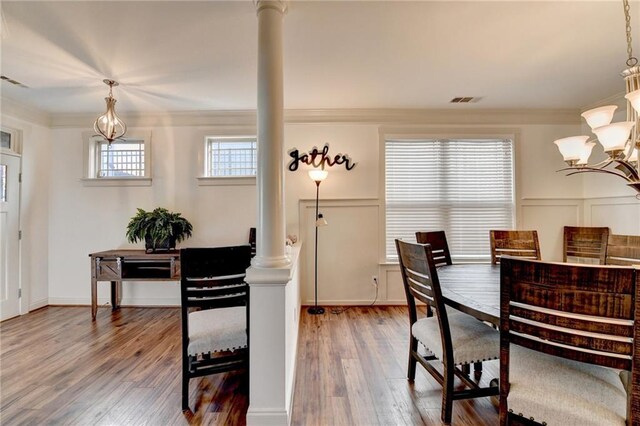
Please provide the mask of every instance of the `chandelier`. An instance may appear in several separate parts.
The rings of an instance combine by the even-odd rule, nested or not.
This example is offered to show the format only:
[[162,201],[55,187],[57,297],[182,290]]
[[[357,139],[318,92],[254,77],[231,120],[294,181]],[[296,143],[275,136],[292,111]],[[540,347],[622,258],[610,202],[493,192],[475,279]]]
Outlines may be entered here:
[[102,81],[109,86],[109,95],[105,98],[107,109],[105,113],[97,118],[94,124],[94,130],[101,135],[107,140],[109,145],[115,140],[123,137],[127,129],[126,125],[117,115],[115,111],[115,106],[116,100],[112,95],[112,88],[120,84],[114,80],[106,79]]
[[[617,106],[613,105],[604,106],[586,111],[582,115],[597,138],[590,140],[590,136],[575,136],[556,140],[555,143],[568,166],[560,171],[568,171],[567,175],[589,172],[595,172],[611,174],[626,180],[628,186],[634,189],[639,193],[635,197],[640,199],[640,162],[638,158],[638,152],[640,145],[639,113],[640,109],[640,69],[637,58],[633,57],[632,46],[629,0],[623,0],[624,11],[626,24],[626,34],[628,58],[626,62],[627,68],[621,74],[626,83],[626,93],[625,97],[627,101],[626,121],[611,123]],[[589,164],[588,159],[595,144],[594,140],[599,141],[603,148],[608,158],[598,164]]]

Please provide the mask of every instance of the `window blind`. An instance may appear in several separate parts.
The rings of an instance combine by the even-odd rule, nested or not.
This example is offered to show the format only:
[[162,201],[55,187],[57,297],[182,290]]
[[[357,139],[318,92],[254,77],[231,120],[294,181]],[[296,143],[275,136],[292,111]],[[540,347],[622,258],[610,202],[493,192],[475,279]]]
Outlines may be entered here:
[[415,241],[415,232],[445,230],[453,260],[461,261],[481,261],[490,259],[489,229],[512,229],[514,225],[513,160],[513,144],[511,140],[493,139],[387,139],[385,143],[386,236],[386,256],[388,260],[397,260],[395,238]]

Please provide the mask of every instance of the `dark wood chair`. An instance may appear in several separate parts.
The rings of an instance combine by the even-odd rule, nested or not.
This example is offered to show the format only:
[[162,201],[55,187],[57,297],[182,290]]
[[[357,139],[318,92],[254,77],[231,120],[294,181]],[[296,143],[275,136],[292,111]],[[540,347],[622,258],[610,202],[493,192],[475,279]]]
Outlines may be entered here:
[[590,263],[605,264],[607,244],[610,231],[608,227],[578,227],[564,226],[563,262],[580,263]]
[[[640,286],[637,271],[632,268],[552,263],[505,257],[501,260],[501,297],[500,424],[581,425],[640,425],[640,352],[637,347],[640,340]],[[632,373],[630,392],[625,391],[619,370]]]
[[445,231],[431,231],[429,232],[416,232],[416,241],[420,244],[430,244],[436,266],[448,265],[452,265],[452,261],[446,237]]
[[540,248],[537,231],[533,230],[490,230],[491,260],[492,264],[499,264],[501,256],[505,255],[530,259],[541,260]]
[[249,238],[249,244],[251,248],[251,257],[254,257],[256,254],[256,228],[252,227],[251,229],[250,227]]
[[[445,309],[432,251],[430,245],[415,244],[396,240],[396,245],[410,315],[410,341],[407,379],[414,382],[417,361],[443,386],[441,417],[443,422],[449,425],[451,421],[453,402],[455,400],[498,395],[498,387],[480,388],[467,374],[455,367],[499,358],[499,335],[496,330],[470,316],[451,309]],[[416,299],[431,307],[436,315],[418,319]],[[469,389],[454,390],[454,375],[460,378]],[[429,351],[430,355],[421,355],[418,350],[418,342]],[[442,375],[432,361],[441,360],[443,367]]]
[[189,410],[188,392],[190,379],[197,377],[239,369],[248,367],[248,286],[244,281],[246,269],[250,266],[250,245],[241,246],[208,248],[188,248],[180,250],[181,264],[181,287],[182,351],[183,366],[182,373],[182,410]]
[[608,265],[640,265],[640,236],[610,234],[608,241],[605,262]]

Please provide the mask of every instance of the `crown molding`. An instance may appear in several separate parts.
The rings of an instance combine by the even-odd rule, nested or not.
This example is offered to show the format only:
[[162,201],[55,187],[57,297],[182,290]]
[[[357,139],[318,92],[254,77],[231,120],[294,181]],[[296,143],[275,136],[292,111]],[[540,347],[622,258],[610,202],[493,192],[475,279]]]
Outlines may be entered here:
[[620,110],[624,110],[627,106],[627,102],[625,98],[626,92],[620,92],[613,95],[590,104],[585,106],[581,109],[581,113],[588,110],[606,105],[616,105]]
[[[380,125],[399,124],[475,125],[554,124],[580,124],[580,109],[421,109],[306,109],[304,110],[286,110],[284,115],[286,124],[376,124]],[[120,117],[126,122],[128,127],[151,127],[162,126],[173,127],[188,126],[203,127],[256,125],[256,110],[239,110],[237,111],[195,111],[156,113],[119,113]],[[79,128],[90,127],[96,118],[96,114],[66,114],[52,114],[50,124],[51,128]]]
[[9,116],[20,120],[47,127],[51,127],[51,118],[50,114],[44,111],[22,103],[13,99],[3,96],[0,99],[0,112],[2,116]]

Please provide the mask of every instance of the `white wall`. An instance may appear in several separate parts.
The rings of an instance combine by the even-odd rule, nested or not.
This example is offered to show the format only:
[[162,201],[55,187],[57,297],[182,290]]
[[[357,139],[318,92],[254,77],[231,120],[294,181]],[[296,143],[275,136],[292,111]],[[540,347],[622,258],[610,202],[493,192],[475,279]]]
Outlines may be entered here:
[[49,253],[48,247],[49,235],[49,176],[51,152],[50,130],[46,125],[40,124],[29,118],[17,118],[23,114],[10,115],[6,108],[1,116],[2,126],[17,130],[21,133],[22,173],[20,226],[24,236],[21,241],[21,285],[23,293],[21,308],[22,313],[44,306],[48,304],[48,275]]
[[[51,215],[49,285],[49,296],[51,304],[87,304],[90,296],[90,272],[89,253],[117,248],[143,248],[143,242],[133,245],[127,242],[125,235],[127,223],[138,207],[148,210],[159,206],[180,212],[193,223],[193,237],[178,245],[183,247],[196,246],[214,246],[247,243],[250,226],[256,226],[256,197],[255,186],[199,186],[196,177],[202,175],[197,158],[204,146],[203,134],[215,134],[216,130],[194,127],[173,127],[160,125],[152,128],[152,185],[143,187],[105,187],[85,186],[83,180],[82,133],[88,129],[81,128],[52,130],[54,149],[51,155]],[[122,304],[152,305],[179,304],[179,288],[177,283],[165,282],[124,283]],[[99,303],[106,303],[109,297],[109,284],[98,283]]]
[[[379,275],[378,303],[403,302],[403,297],[394,265],[385,265],[380,250],[383,234],[384,205],[379,200],[381,193],[380,135],[389,129],[408,129],[415,133],[487,131],[516,134],[516,171],[517,227],[539,230],[544,259],[558,260],[561,255],[563,225],[607,224],[618,233],[639,233],[637,205],[631,204],[609,218],[598,202],[584,202],[583,176],[566,177],[556,171],[565,166],[552,140],[580,132],[580,125],[549,119],[557,124],[537,124],[545,120],[523,120],[521,124],[508,114],[502,124],[498,113],[487,114],[487,124],[480,124],[482,116],[476,112],[471,123],[466,123],[462,115],[451,114],[452,119],[442,112],[436,117],[445,124],[434,124],[428,112],[413,115],[407,124],[396,114],[378,114],[370,118],[335,115],[328,121],[313,116],[292,119],[285,125],[286,151],[294,147],[303,152],[329,142],[331,154],[347,153],[359,164],[349,173],[343,168],[332,168],[321,186],[321,207],[331,226],[320,229],[319,276],[320,303],[368,303],[376,296],[370,277]],[[204,134],[248,133],[247,124],[253,121],[243,114],[236,124],[227,117],[224,124],[207,126],[188,124],[189,117],[177,119],[132,120],[131,130],[150,130],[152,134],[152,185],[145,187],[96,187],[83,185],[82,133],[88,128],[60,125],[60,119],[51,131],[51,151],[41,151],[40,157],[50,160],[48,275],[48,303],[88,304],[90,292],[89,253],[114,248],[134,247],[125,240],[125,227],[137,207],[149,209],[159,206],[182,212],[194,225],[194,236],[181,246],[226,245],[246,242],[249,227],[255,226],[256,204],[255,186],[197,186]],[[313,299],[313,208],[315,188],[304,167],[294,173],[286,171],[286,194],[287,231],[305,241],[301,255],[302,300],[307,303]],[[157,282],[124,284],[124,304],[178,304],[179,294],[176,283]],[[99,284],[100,304],[108,301],[108,284]],[[634,216],[625,222],[628,213]]]

